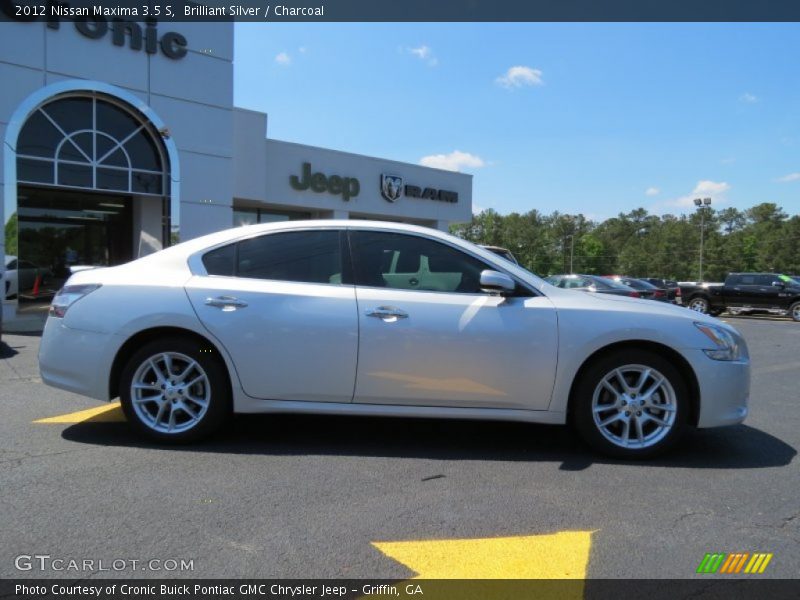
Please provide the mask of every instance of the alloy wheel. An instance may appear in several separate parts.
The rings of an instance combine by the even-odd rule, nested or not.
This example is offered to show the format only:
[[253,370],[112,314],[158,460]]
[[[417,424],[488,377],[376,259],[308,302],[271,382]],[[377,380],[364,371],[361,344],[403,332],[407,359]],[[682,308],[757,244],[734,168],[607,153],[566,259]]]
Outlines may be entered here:
[[657,444],[667,436],[675,423],[678,405],[675,391],[667,378],[655,368],[643,365],[631,364],[613,369],[604,376],[595,388],[592,399],[592,412],[595,425],[604,438],[620,448],[631,449],[649,448]]
[[186,355],[176,352],[163,352],[150,357],[141,363],[133,375],[130,391],[131,405],[140,422],[154,431],[169,434],[180,433],[191,429],[201,422],[207,411],[211,400],[211,387],[208,376],[198,362]]
[[706,313],[708,308],[708,304],[705,300],[700,298],[696,298],[691,301],[689,305],[689,309],[702,313]]

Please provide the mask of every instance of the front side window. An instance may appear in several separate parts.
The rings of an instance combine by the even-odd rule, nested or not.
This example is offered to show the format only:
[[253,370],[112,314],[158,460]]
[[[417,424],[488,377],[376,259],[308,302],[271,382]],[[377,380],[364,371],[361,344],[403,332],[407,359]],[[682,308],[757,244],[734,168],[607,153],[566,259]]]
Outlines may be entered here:
[[339,231],[317,230],[268,234],[249,239],[213,250],[205,254],[202,260],[208,274],[248,278],[296,282],[330,284],[338,284],[342,282],[342,260]]
[[480,272],[491,268],[479,260],[445,244],[419,236],[375,231],[353,231],[350,236],[356,281],[356,285],[397,289],[475,294],[480,292]]

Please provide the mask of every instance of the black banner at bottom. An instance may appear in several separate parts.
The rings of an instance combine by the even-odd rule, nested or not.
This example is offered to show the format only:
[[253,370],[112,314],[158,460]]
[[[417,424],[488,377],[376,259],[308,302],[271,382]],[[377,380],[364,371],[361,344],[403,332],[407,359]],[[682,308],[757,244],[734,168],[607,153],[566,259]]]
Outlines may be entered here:
[[800,597],[800,580],[738,579],[711,576],[687,580],[653,579],[535,580],[345,580],[341,579],[277,580],[232,580],[212,579],[204,580],[88,579],[72,580],[36,579],[0,580],[0,598],[19,600],[212,600],[258,600],[381,599],[392,598],[428,600],[511,600],[530,599],[543,600],[616,599],[620,597],[654,600],[681,598],[730,600],[755,598],[794,599]]

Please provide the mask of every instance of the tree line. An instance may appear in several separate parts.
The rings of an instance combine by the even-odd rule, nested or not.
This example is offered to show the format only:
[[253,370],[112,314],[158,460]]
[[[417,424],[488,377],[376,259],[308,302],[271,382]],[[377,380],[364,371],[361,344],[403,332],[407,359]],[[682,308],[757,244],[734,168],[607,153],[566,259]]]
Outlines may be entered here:
[[681,280],[700,280],[701,224],[703,237],[703,281],[722,281],[729,272],[762,271],[800,274],[800,215],[789,216],[777,203],[762,203],[746,210],[706,207],[685,215],[655,215],[642,208],[597,223],[580,214],[573,215],[557,212],[547,215],[534,209],[524,214],[516,213],[502,215],[493,210],[485,210],[473,216],[470,222],[451,226],[451,233],[479,244],[502,246],[512,251],[524,267],[542,276],[569,272],[601,275],[622,274],[637,277],[660,277]]

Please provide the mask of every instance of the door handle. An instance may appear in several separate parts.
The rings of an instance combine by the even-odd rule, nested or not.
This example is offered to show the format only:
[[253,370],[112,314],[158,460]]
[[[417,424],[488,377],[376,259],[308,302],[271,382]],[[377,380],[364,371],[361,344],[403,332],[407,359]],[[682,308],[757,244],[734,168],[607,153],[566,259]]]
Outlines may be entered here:
[[247,302],[231,296],[220,296],[215,298],[209,297],[204,301],[206,305],[219,308],[226,312],[233,311],[239,308],[243,308],[249,305]]
[[395,307],[381,306],[376,308],[365,311],[366,316],[379,318],[387,322],[392,322],[409,317],[408,313]]

